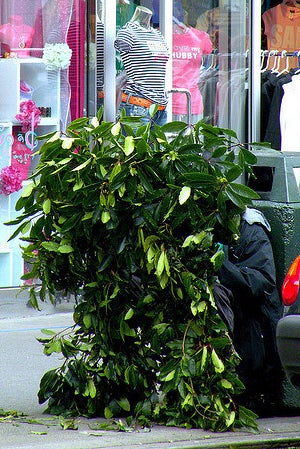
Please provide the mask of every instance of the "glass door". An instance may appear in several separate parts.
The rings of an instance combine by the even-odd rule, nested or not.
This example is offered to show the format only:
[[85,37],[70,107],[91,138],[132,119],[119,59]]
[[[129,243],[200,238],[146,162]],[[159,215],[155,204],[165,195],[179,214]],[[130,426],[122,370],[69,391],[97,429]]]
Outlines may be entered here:
[[[239,138],[244,141],[248,133],[247,128],[247,110],[249,63],[249,7],[248,0],[237,1],[233,0],[216,0],[204,1],[184,0],[180,1],[174,0],[173,25],[173,86],[183,88],[191,92],[191,122],[201,119],[210,124],[235,130]],[[184,98],[177,94],[173,101],[173,116],[184,119]]]

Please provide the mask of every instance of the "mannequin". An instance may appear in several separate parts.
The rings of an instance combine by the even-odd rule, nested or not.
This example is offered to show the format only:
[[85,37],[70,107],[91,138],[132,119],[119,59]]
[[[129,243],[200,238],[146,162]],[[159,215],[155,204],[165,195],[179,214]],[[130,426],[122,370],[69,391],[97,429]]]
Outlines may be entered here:
[[145,28],[149,29],[150,27],[150,23],[152,15],[152,11],[145,7],[139,6],[138,6],[135,11],[130,21],[136,23]]
[[[119,51],[121,59],[125,69],[127,77],[126,85],[122,90],[122,95],[120,109],[125,109],[127,115],[132,116],[141,116],[144,123],[151,121],[161,125],[165,123],[167,115],[165,110],[167,103],[167,97],[165,89],[165,84],[166,66],[169,56],[169,52],[164,38],[160,31],[150,26],[150,22],[152,15],[152,10],[138,5],[131,19],[119,30],[115,42],[115,48]],[[158,104],[158,110],[152,119],[150,116],[149,107],[154,104]]]
[[27,57],[30,55],[30,51],[28,49],[31,45],[34,32],[33,28],[23,23],[22,17],[18,15],[10,16],[9,23],[0,26],[0,41],[2,45],[2,53],[6,52],[10,53],[11,51],[15,53],[18,57]]

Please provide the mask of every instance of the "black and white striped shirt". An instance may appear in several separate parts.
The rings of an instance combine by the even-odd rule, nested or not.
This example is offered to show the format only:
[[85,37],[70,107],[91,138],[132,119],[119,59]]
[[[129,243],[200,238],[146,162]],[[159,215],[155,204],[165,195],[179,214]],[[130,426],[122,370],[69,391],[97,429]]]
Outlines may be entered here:
[[127,75],[126,92],[144,98],[161,105],[167,105],[167,98],[165,88],[165,82],[166,66],[169,56],[169,52],[164,38],[158,29],[150,28],[145,28],[134,22],[128,22],[125,26],[120,29],[115,40],[115,47],[120,53]]
[[96,27],[96,56],[97,60],[96,67],[97,71],[96,75],[97,83],[97,90],[103,90],[104,80],[104,24],[101,22],[97,22]]

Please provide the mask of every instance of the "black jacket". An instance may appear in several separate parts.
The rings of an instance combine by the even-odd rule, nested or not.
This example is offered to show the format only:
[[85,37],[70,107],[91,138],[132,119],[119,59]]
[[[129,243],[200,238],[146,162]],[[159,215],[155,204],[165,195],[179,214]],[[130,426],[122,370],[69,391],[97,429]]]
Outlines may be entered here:
[[262,384],[268,384],[271,376],[276,375],[277,370],[281,370],[276,345],[276,325],[282,314],[282,308],[278,290],[276,284],[276,273],[272,248],[268,234],[270,227],[264,216],[254,209],[247,209],[241,220],[240,237],[236,244],[224,248],[225,254],[225,260],[219,272],[219,282],[232,292],[231,302],[234,320],[233,337],[234,346],[241,358],[240,373],[246,385],[255,388]]

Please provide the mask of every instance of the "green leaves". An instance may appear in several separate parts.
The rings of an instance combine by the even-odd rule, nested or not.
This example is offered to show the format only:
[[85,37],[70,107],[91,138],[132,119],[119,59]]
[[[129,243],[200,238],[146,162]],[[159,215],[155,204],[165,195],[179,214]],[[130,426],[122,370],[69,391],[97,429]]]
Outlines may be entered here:
[[59,253],[66,254],[73,252],[73,248],[69,245],[65,244],[61,244],[61,245],[57,243],[52,241],[53,242],[44,242],[42,243],[42,247],[48,251],[51,252],[51,251]]
[[71,418],[72,419],[67,419],[62,416],[60,418],[60,424],[64,431],[65,430],[78,430],[78,425],[75,419]]
[[133,152],[135,147],[134,143],[134,139],[133,136],[128,136],[125,138],[124,151],[125,155],[128,156]]
[[224,365],[220,358],[218,356],[215,350],[213,348],[211,355],[212,360],[216,373],[222,373],[224,370]]
[[239,409],[234,399],[244,388],[236,374],[238,358],[232,349],[232,342],[214,304],[213,285],[224,257],[221,244],[230,242],[238,233],[240,214],[258,195],[239,181],[244,172],[250,173],[255,159],[248,146],[241,145],[233,131],[217,128],[200,122],[190,127],[182,122],[171,122],[162,127],[143,125],[138,117],[126,117],[122,112],[120,121],[113,123],[102,121],[100,112],[94,119],[81,118],[70,123],[65,133],[51,133],[39,150],[39,164],[16,206],[21,215],[9,224],[16,226],[13,237],[21,236],[23,243],[23,257],[32,269],[24,278],[33,279],[30,295],[32,304],[36,307],[49,296],[53,301],[57,290],[75,295],[74,326],[57,334],[44,330],[40,340],[46,355],[61,353],[64,361],[60,367],[44,374],[40,383],[39,402],[48,402],[48,411],[54,414],[115,417],[134,415],[143,425],[153,420],[166,424],[226,431],[242,425],[254,426],[254,416],[245,409]]
[[227,198],[238,207],[242,208],[252,200],[260,198],[258,194],[248,187],[244,185],[235,183],[230,183],[227,187],[225,191]]
[[183,186],[180,192],[179,199],[179,204],[181,205],[185,203],[187,201],[191,194],[191,188],[187,186]]

